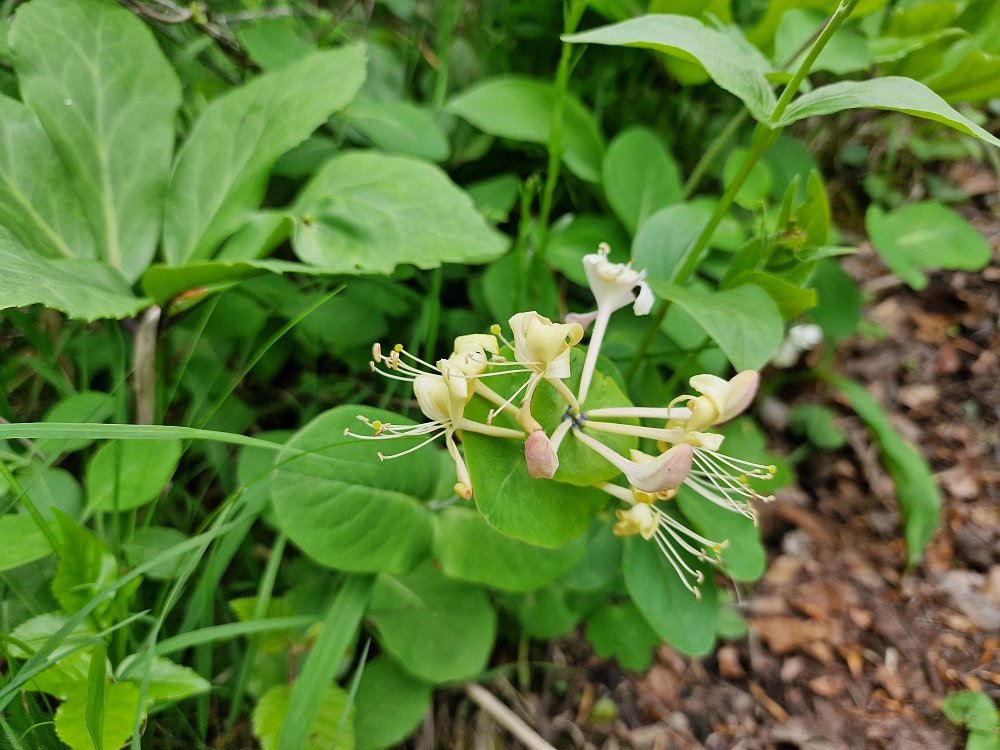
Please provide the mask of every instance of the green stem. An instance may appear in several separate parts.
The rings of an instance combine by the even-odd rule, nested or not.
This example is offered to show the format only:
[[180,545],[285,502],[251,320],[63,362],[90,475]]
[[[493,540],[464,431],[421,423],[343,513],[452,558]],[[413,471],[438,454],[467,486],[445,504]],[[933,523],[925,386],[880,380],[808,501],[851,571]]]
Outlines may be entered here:
[[733,137],[749,116],[749,111],[743,107],[729,122],[710,144],[699,160],[685,183],[681,198],[682,201],[688,200],[695,190],[706,172],[726,145]]
[[439,26],[436,50],[438,65],[432,101],[432,105],[437,112],[443,109],[447,95],[449,72],[449,58],[455,30],[460,19],[463,3],[459,0],[447,0],[441,4],[440,11]]
[[[540,229],[539,244],[536,253],[540,263],[544,260],[549,238],[549,225],[555,190],[559,177],[562,154],[562,144],[561,135],[566,93],[571,70],[572,44],[568,42],[563,42],[553,90],[554,101],[552,125],[548,147],[548,164],[539,217]],[[564,6],[564,34],[571,34],[575,32],[587,4],[586,0],[570,0],[568,6]]]
[[[824,47],[851,13],[859,0],[842,0],[840,5],[810,48],[808,53],[779,98],[768,124],[759,123],[753,134],[750,150],[740,169],[716,206],[707,224],[676,266],[669,279],[671,284],[682,285],[696,270],[715,230],[730,208],[736,196],[759,159],[776,140],[782,129],[773,125],[778,122]],[[631,380],[669,309],[669,301],[661,301],[654,312],[646,333],[626,371],[626,381]]]
[[4,461],[0,461],[0,472],[9,485],[45,536],[57,556],[62,556],[62,544],[50,525],[46,521],[34,503]]

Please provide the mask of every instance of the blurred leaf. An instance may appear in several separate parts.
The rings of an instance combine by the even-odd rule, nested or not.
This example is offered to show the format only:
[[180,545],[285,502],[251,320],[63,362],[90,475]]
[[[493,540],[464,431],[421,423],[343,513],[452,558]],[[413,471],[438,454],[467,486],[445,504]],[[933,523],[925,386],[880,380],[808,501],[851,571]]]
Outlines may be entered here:
[[472,677],[485,667],[493,646],[497,625],[495,612],[481,587],[447,578],[428,560],[410,571],[396,576],[380,574],[376,581],[367,615],[374,623],[382,646],[412,674],[431,682],[445,682]]
[[[107,393],[99,391],[81,391],[61,399],[44,414],[43,422],[105,422],[113,416],[115,405],[114,399]],[[35,443],[36,448],[44,454],[58,454],[75,452],[83,449],[92,444],[93,440],[86,438],[73,440],[62,440],[42,439]]]
[[969,102],[982,101],[1000,96],[1000,51],[989,53],[975,47],[975,40],[961,40],[955,44],[945,53],[941,68],[922,80],[926,85],[949,102]]
[[[106,750],[123,746],[131,736],[136,714],[139,710],[140,691],[136,685],[128,682],[103,684],[102,746]],[[60,705],[55,714],[55,729],[60,740],[74,750],[97,750],[88,727],[87,718],[88,699],[87,684],[82,683],[80,692],[71,693],[65,702]]]
[[109,442],[99,448],[87,463],[86,478],[88,510],[119,511],[130,510],[152,501],[157,497],[172,477],[182,454],[182,446],[180,440],[147,441],[135,440]]
[[[484,80],[463,91],[449,102],[445,111],[461,117],[485,133],[508,139],[548,145],[552,126],[554,102],[552,87],[550,83],[519,76],[499,76]],[[603,137],[591,113],[571,94],[567,94],[564,103],[561,137],[563,160],[569,170],[579,178],[589,182],[600,182],[601,162],[604,155],[604,142]]]
[[[353,706],[335,747],[332,743],[348,705],[348,694],[336,685],[329,685],[321,694],[318,713],[310,728],[303,732],[303,744],[296,746],[302,750],[352,750],[354,746]],[[279,750],[279,740],[293,689],[291,685],[275,685],[262,696],[252,714],[253,732],[264,750]]]
[[482,584],[502,590],[515,592],[532,590],[551,583],[576,564],[584,554],[587,541],[582,536],[557,548],[538,546],[507,536],[492,528],[477,511],[452,506],[435,515],[435,535],[434,552],[443,572],[450,577]]
[[[160,526],[143,526],[136,529],[131,540],[123,545],[123,550],[130,565],[137,567],[151,561],[165,551],[187,540],[188,536],[176,528]],[[145,574],[148,579],[164,581],[173,579],[191,559],[189,555],[174,558],[152,568]]]
[[756,285],[749,284],[728,290],[710,293],[701,293],[652,279],[650,284],[657,296],[672,302],[693,318],[712,338],[727,356],[737,370],[757,369],[766,364],[784,336],[784,327],[780,312],[768,293]]
[[660,637],[652,631],[640,612],[630,601],[620,604],[610,604],[596,610],[587,621],[586,635],[598,656],[605,658],[615,658],[622,668],[634,671],[644,671],[649,667],[652,660],[652,649],[660,643]]
[[[734,199],[737,204],[748,210],[756,210],[769,194],[773,178],[767,161],[759,160],[753,167]],[[734,148],[728,156],[723,169],[723,183],[727,187],[732,183],[750,153],[746,148]]]
[[[838,75],[867,70],[875,63],[866,39],[849,26],[842,26],[830,39],[812,66],[811,71],[828,71]],[[789,60],[794,60],[794,64],[786,67],[793,70],[799,65],[806,53],[794,58],[794,54],[825,24],[829,14],[822,11],[803,8],[794,8],[787,11],[782,18],[774,39],[774,60],[780,65]]]
[[314,266],[286,261],[285,260],[208,261],[178,266],[152,265],[142,277],[143,291],[160,304],[162,304],[181,294],[181,299],[174,300],[174,304],[183,307],[186,301],[183,293],[190,290],[190,302],[196,301],[213,292],[223,290],[242,281],[271,273],[294,273],[312,275],[327,275],[327,271]]
[[288,17],[268,18],[255,18],[251,23],[241,24],[236,31],[236,37],[252,58],[265,72],[272,72],[288,66],[307,56],[316,49],[315,44],[310,44],[301,37],[296,29],[297,19]]
[[[788,10],[798,8],[819,10],[829,15],[837,9],[838,0],[772,0],[767,4],[765,14],[761,19],[747,34],[747,39],[753,44],[763,49],[769,49],[772,45],[777,29]],[[886,4],[888,0],[861,0],[853,12],[852,17],[861,17],[874,12]]]
[[506,249],[507,239],[488,226],[475,209],[470,198],[437,167],[409,157],[386,155],[371,151],[355,151],[332,157],[303,190],[292,209],[299,218],[293,244],[297,255],[303,260],[329,271],[343,273],[392,273],[398,264],[412,264],[424,269],[437,267],[442,263],[484,263],[498,258]]
[[175,140],[174,117],[181,100],[180,82],[149,29],[137,16],[115,3],[98,0],[35,0],[18,9],[10,34],[22,96],[27,104],[34,110],[70,174],[74,193],[79,197],[97,239],[97,255],[133,283],[152,260],[159,236],[163,202]]
[[653,14],[565,37],[567,41],[578,43],[593,43],[620,46],[637,46],[651,48],[686,60],[699,62],[717,84],[742,100],[756,120],[766,121],[776,102],[772,87],[763,74],[770,72],[770,66],[763,57],[752,54],[722,33],[709,28],[696,19],[684,16]]
[[[151,677],[147,692],[147,703],[175,703],[192,696],[208,692],[211,688],[211,684],[192,669],[178,664],[164,657],[156,656],[152,660]],[[138,684],[145,676],[146,664],[145,658],[132,655],[123,660],[117,671],[119,680],[131,680]]]
[[427,711],[432,695],[431,685],[408,674],[389,656],[383,655],[365,664],[356,695],[355,736],[355,750],[382,750],[400,743],[416,728]]
[[680,200],[682,191],[680,170],[675,160],[653,131],[644,127],[634,126],[621,131],[609,145],[603,160],[603,184],[608,201],[629,232],[633,235],[656,211]]
[[98,255],[92,231],[66,168],[34,112],[28,106],[0,94],[0,221],[22,245],[40,255],[51,258],[95,259]]
[[270,479],[274,508],[281,530],[311,558],[322,565],[353,572],[405,572],[429,553],[432,540],[431,517],[418,500],[430,498],[435,487],[439,463],[433,446],[384,463],[377,456],[380,446],[388,453],[398,453],[420,444],[421,438],[407,438],[376,443],[343,435],[345,428],[362,432],[370,429],[357,420],[358,415],[399,424],[412,424],[407,418],[369,407],[344,405],[323,413],[290,438],[288,445],[312,453],[301,455],[277,467]]
[[822,328],[826,337],[832,339],[845,338],[855,331],[861,319],[861,295],[853,280],[843,271],[835,260],[828,258],[818,261],[812,283],[817,293],[817,305],[809,311],[810,318]]
[[791,320],[801,313],[815,306],[818,294],[812,289],[804,289],[788,282],[772,274],[755,271],[745,271],[737,275],[724,285],[725,289],[737,288],[746,284],[751,284],[762,288],[772,299],[776,304],[784,320]]
[[533,591],[527,592],[511,599],[510,602],[526,634],[537,639],[551,639],[561,637],[573,630],[580,619],[580,614],[574,609],[570,600],[571,592],[558,583]]
[[592,520],[586,536],[586,549],[583,558],[561,578],[561,582],[568,588],[581,591],[594,591],[606,586],[620,573],[623,546],[621,538],[613,534],[612,524],[598,516]]
[[939,524],[940,492],[933,479],[930,468],[921,454],[902,439],[893,428],[881,406],[864,387],[846,378],[827,378],[847,399],[853,409],[865,422],[878,444],[884,462],[895,484],[904,521],[909,565],[918,563],[923,551]]
[[966,690],[948,695],[942,702],[941,709],[947,718],[954,723],[964,725],[974,731],[996,731],[1000,725],[1000,716],[992,699],[984,693]]
[[784,127],[804,118],[834,113],[848,109],[867,108],[894,110],[935,121],[986,141],[995,146],[1000,146],[1000,140],[995,137],[950,107],[943,99],[921,83],[908,78],[892,76],[860,81],[844,81],[817,88],[793,101],[776,126]]
[[636,537],[626,539],[623,563],[626,586],[633,602],[656,634],[683,653],[694,656],[707,655],[714,643],[718,607],[713,575],[707,563],[700,563],[684,551],[679,552],[693,569],[705,571],[705,582],[699,585],[701,597],[697,597],[684,586],[675,570],[655,542]]
[[[0,572],[7,571],[43,558],[52,553],[53,551],[46,535],[30,515],[9,513],[0,517],[0,539],[4,539],[4,544],[0,546]],[[54,530],[59,533],[57,525],[53,523]]]
[[226,261],[254,260],[265,257],[292,236],[295,228],[295,217],[286,211],[266,210],[251,214],[244,225],[226,241],[217,256],[217,260]]
[[664,13],[698,17],[711,15],[723,23],[732,24],[732,14],[729,0],[650,0],[648,7],[648,13]]
[[443,162],[449,158],[451,149],[447,136],[429,112],[409,101],[385,102],[359,95],[343,112],[343,117],[378,148],[389,153],[395,153],[412,156],[434,162]]
[[[56,509],[55,514],[63,544],[58,570],[52,582],[52,592],[65,611],[72,614],[83,608],[103,588],[118,578],[117,563],[114,556],[106,548],[99,538],[90,531],[73,521],[66,515]],[[103,603],[101,608],[106,609],[110,601]]]
[[610,217],[585,214],[565,217],[553,224],[545,261],[572,281],[584,287],[588,286],[582,260],[584,255],[597,252],[600,243],[607,242],[611,249],[609,259],[613,262],[627,263],[629,240],[618,221]]
[[667,281],[679,260],[705,227],[713,211],[713,207],[703,202],[686,202],[670,206],[655,213],[637,233],[632,243],[631,254],[637,268],[646,270],[649,278]]
[[789,413],[789,424],[794,433],[806,437],[816,447],[823,450],[837,450],[845,444],[845,438],[843,434],[834,424],[834,413],[829,409],[819,404],[811,404],[807,403],[794,406]]
[[[488,266],[482,276],[482,294],[489,312],[495,321],[505,321],[528,305],[541,314],[554,319],[558,318],[558,288],[551,272],[534,256],[523,271],[523,277],[519,278],[518,269],[519,258],[516,253],[508,253]],[[535,298],[533,302],[528,301],[532,284],[535,289]]]
[[465,190],[472,199],[476,208],[484,217],[487,221],[494,224],[506,222],[512,209],[518,200],[520,185],[520,179],[514,173],[505,173],[481,180],[470,185],[465,186]]
[[280,156],[309,137],[318,126],[353,99],[365,77],[365,54],[363,46],[355,45],[313,53],[278,71],[263,75],[216,98],[200,115],[178,155],[171,179],[165,212],[163,246],[168,265],[178,265],[208,260],[223,241],[241,227],[262,201],[272,167]]
[[923,202],[907,205],[888,213],[872,204],[866,214],[866,227],[873,244],[890,268],[914,289],[923,289],[927,284],[927,277],[920,271],[927,268],[956,269],[978,271],[989,263],[991,255],[990,246],[978,231],[959,215],[938,202]]
[[45,260],[24,249],[5,229],[0,228],[0,265],[3,269],[0,279],[0,309],[41,304],[64,312],[71,318],[93,321],[102,318],[120,319],[132,316],[149,305],[149,300],[134,296],[124,278],[113,269],[101,262],[82,260]]

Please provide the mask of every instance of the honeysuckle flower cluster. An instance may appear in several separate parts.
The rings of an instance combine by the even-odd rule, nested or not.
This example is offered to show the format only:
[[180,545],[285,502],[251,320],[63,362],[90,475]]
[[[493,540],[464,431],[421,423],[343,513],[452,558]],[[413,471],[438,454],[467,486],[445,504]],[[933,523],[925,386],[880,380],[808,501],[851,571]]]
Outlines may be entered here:
[[[772,499],[758,494],[750,480],[772,478],[776,469],[720,454],[723,435],[708,431],[731,420],[749,407],[760,383],[757,371],[742,371],[729,380],[705,373],[689,379],[692,394],[681,395],[662,407],[623,407],[585,408],[610,314],[632,303],[635,315],[649,314],[654,298],[642,272],[608,260],[609,248],[602,244],[597,253],[584,256],[583,265],[598,308],[590,314],[568,316],[564,322],[554,322],[534,311],[517,313],[508,322],[513,341],[505,339],[498,324],[489,333],[457,337],[451,356],[430,364],[396,344],[386,355],[378,343],[373,348],[372,370],[384,377],[411,382],[419,408],[429,421],[414,425],[398,425],[359,417],[371,434],[344,433],[363,440],[424,438],[419,444],[394,454],[377,453],[384,461],[410,453],[443,436],[456,468],[455,494],[469,500],[475,490],[457,441],[466,431],[523,442],[527,472],[534,479],[553,480],[560,467],[559,450],[568,435],[609,462],[622,473],[617,482],[600,482],[594,486],[621,501],[624,506],[616,511],[615,535],[638,536],[657,545],[686,587],[697,596],[705,573],[689,562],[689,555],[719,567],[727,540],[712,540],[694,531],[662,507],[685,485],[706,501],[756,521],[755,501]],[[565,413],[549,434],[531,413],[535,394],[543,381],[551,385],[565,402]],[[602,434],[644,438],[656,442],[655,454],[632,449],[626,457],[594,436]],[[580,343],[592,322],[593,328],[576,393],[570,388],[572,348]],[[528,376],[508,398],[489,387],[489,378],[514,374]],[[493,405],[482,423],[465,416],[465,408],[477,394]],[[519,429],[492,424],[501,411],[513,417]]]

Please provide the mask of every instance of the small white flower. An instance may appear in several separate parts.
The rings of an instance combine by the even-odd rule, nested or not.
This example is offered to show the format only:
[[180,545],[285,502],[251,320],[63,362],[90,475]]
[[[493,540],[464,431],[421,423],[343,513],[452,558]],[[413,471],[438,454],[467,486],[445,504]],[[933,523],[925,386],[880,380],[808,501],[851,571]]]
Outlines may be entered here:
[[823,340],[822,328],[814,324],[802,324],[791,328],[771,358],[770,363],[783,370],[792,367],[803,353],[811,349]]

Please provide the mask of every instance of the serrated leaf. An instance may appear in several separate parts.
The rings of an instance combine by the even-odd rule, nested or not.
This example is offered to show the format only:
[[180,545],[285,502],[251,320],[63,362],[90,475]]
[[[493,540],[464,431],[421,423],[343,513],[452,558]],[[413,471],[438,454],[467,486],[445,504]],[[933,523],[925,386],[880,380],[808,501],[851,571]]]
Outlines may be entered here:
[[180,82],[148,27],[138,17],[116,3],[99,0],[33,0],[18,9],[10,35],[22,96],[38,117],[69,172],[74,192],[78,195],[97,240],[97,255],[131,282],[137,279],[152,260],[159,236],[162,208],[175,140],[174,117],[181,100]]
[[765,76],[771,67],[762,56],[752,54],[724,34],[709,28],[697,19],[685,16],[664,14],[654,14],[631,19],[615,24],[564,37],[565,41],[576,43],[591,43],[620,46],[634,46],[654,49],[687,61],[694,61],[703,66],[711,78],[721,87],[740,98],[754,117],[761,121],[767,120],[776,102],[772,87]]
[[925,85],[909,78],[891,76],[861,81],[843,81],[818,88],[802,96],[791,103],[776,126],[784,127],[804,118],[834,113],[848,109],[867,108],[893,110],[935,121],[981,139],[995,146],[1000,146],[1000,140],[989,133],[955,110]]
[[395,576],[380,573],[373,590],[368,613],[377,630],[382,646],[412,674],[432,682],[446,682],[471,677],[483,669],[492,650],[497,625],[495,612],[481,587],[447,578],[429,560],[412,570]]
[[355,572],[404,572],[429,553],[432,540],[431,518],[419,501],[431,498],[436,484],[439,465],[434,447],[428,447],[409,455],[383,462],[378,457],[379,448],[388,453],[400,452],[420,444],[420,438],[375,442],[344,436],[344,429],[369,430],[356,418],[360,415],[397,424],[409,424],[406,418],[370,407],[341,406],[321,414],[289,440],[289,446],[316,453],[300,456],[279,466],[270,477],[271,489],[278,526],[307,554],[322,565]]
[[121,319],[132,316],[150,304],[150,300],[134,296],[123,278],[113,269],[99,261],[75,260],[46,260],[25,249],[4,229],[0,227],[0,265],[3,269],[0,279],[0,309],[38,304],[64,312],[71,318],[91,321],[103,318]]
[[435,532],[434,553],[444,573],[450,577],[469,581],[512,592],[533,590],[550,583],[574,566],[585,552],[586,540],[582,536],[560,547],[552,548],[535,545],[507,536],[492,528],[477,511],[451,506],[435,516]]
[[244,224],[263,199],[271,169],[280,156],[310,136],[331,114],[350,103],[365,78],[365,52],[362,46],[355,45],[310,54],[278,71],[264,75],[215,99],[203,112],[180,151],[170,182],[164,222],[164,251],[169,265],[180,265],[209,259],[221,243]]
[[[510,75],[493,77],[479,82],[463,91],[449,102],[445,111],[463,118],[485,133],[513,140],[548,145],[553,122],[554,100],[552,84],[531,78]],[[604,153],[603,137],[590,112],[570,93],[565,98],[561,133],[562,157],[568,169],[579,178],[591,182],[599,182],[601,177],[601,164]]]
[[484,263],[497,259],[507,248],[507,239],[488,226],[469,198],[440,168],[416,159],[367,151],[353,151],[330,158],[301,192],[292,210],[299,219],[292,245],[300,259],[330,272],[391,274],[398,264],[411,264],[421,268],[434,268],[443,263]]

